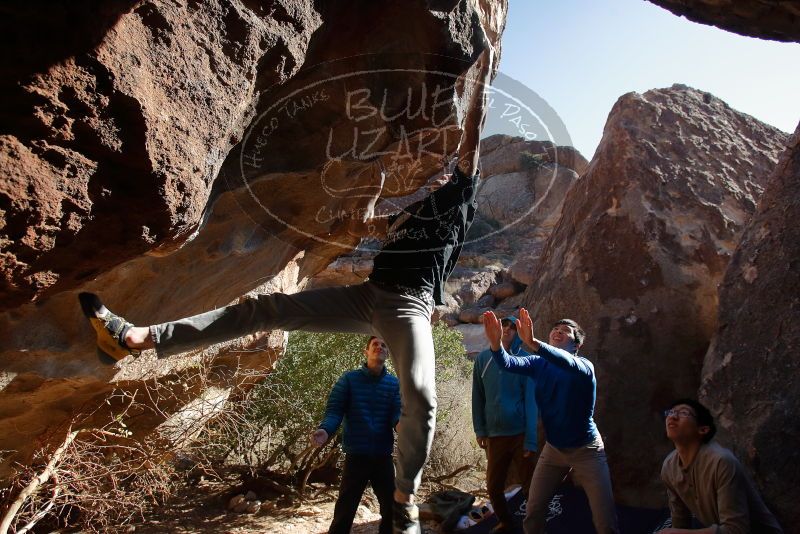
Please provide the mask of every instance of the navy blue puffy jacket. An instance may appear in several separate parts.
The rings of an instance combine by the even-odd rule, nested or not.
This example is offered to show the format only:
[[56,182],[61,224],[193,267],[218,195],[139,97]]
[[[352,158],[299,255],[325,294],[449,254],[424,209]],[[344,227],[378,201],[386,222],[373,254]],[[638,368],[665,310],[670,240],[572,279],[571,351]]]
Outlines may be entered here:
[[391,454],[393,449],[393,428],[399,420],[401,405],[398,379],[384,368],[381,374],[377,376],[370,373],[365,364],[361,369],[346,372],[340,377],[329,395],[324,418],[319,428],[324,429],[331,436],[336,432],[344,418],[343,447],[344,452],[350,454],[381,455]]

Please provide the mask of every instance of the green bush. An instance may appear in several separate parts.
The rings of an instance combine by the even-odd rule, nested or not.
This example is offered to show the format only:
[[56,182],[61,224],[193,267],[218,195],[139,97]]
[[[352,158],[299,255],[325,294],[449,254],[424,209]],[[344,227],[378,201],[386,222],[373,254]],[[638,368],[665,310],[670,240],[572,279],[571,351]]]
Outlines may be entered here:
[[260,425],[270,430],[284,445],[289,446],[286,459],[292,460],[292,454],[304,449],[308,443],[307,435],[321,422],[329,393],[340,376],[346,371],[360,367],[364,360],[363,350],[369,336],[342,334],[319,334],[303,332],[294,332],[290,334],[285,354],[279,359],[273,372],[268,375],[265,381],[257,386],[252,393],[253,407],[250,413]]
[[[343,372],[360,367],[364,360],[363,350],[369,336],[345,334],[326,334],[294,332],[289,335],[286,351],[266,379],[252,389],[243,403],[244,410],[240,424],[235,425],[235,432],[221,440],[228,462],[249,464],[253,467],[268,468],[290,473],[301,471],[309,464],[308,436],[322,420],[328,396],[333,386]],[[439,405],[437,424],[442,430],[451,426],[456,419],[462,427],[464,410],[469,410],[469,392],[464,393],[461,388],[470,382],[471,362],[466,358],[461,333],[442,324],[433,327]],[[441,466],[437,471],[446,470],[452,462],[447,461],[447,453],[441,446],[450,440],[441,438],[434,445],[431,466]],[[388,370],[394,373],[391,362],[387,361]],[[334,440],[330,446],[337,447],[340,441]]]

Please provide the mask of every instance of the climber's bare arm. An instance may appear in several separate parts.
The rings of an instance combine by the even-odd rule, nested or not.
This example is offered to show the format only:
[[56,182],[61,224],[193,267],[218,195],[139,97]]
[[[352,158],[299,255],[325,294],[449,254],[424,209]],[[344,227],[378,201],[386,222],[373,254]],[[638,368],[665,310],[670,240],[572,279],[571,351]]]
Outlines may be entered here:
[[465,176],[473,176],[477,170],[478,166],[480,137],[486,115],[487,105],[487,91],[491,81],[491,75],[493,68],[494,52],[487,40],[487,47],[481,55],[478,61],[477,75],[468,106],[468,110],[464,122],[463,131],[458,153],[458,168]]

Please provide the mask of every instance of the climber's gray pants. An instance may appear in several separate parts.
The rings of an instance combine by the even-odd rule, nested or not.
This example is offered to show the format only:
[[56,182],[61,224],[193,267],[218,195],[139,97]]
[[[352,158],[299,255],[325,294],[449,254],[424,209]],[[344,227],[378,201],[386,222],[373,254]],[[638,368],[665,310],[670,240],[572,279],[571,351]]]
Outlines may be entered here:
[[398,431],[398,448],[396,470],[396,488],[407,495],[415,493],[420,483],[422,469],[430,450],[434,432],[437,403],[434,376],[434,352],[430,321],[432,305],[417,297],[387,291],[370,282],[358,285],[310,290],[290,295],[275,293],[248,299],[244,302],[176,321],[150,326],[151,333],[160,357],[206,346],[257,332],[277,329],[319,332],[347,332],[376,335],[386,342],[400,382],[402,410]]

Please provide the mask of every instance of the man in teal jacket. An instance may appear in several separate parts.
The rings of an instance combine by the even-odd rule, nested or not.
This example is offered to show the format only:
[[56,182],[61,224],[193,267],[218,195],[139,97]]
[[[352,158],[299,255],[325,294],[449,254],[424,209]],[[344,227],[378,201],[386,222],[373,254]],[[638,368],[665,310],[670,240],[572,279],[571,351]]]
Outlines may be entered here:
[[[532,378],[504,372],[493,362],[491,351],[487,348],[475,358],[473,373],[472,415],[477,442],[487,452],[487,490],[499,522],[493,533],[511,532],[513,528],[513,519],[506,503],[504,492],[509,471],[513,463],[519,468],[518,478],[526,492],[535,466],[533,453],[537,450],[537,426],[538,410],[535,399],[535,385]],[[511,354],[524,354],[521,349],[522,341],[517,333],[516,317],[506,317],[502,322],[503,333],[501,338],[504,348]]]
[[346,372],[339,378],[329,396],[323,421],[311,436],[312,444],[319,446],[325,444],[344,420],[343,446],[345,461],[341,479],[340,491],[334,511],[334,516],[329,530],[330,534],[349,534],[360,501],[367,484],[371,484],[379,502],[381,517],[379,534],[388,534],[392,532],[392,510],[395,481],[392,457],[394,442],[393,430],[400,417],[401,404],[398,378],[388,372],[384,364],[388,354],[387,346],[383,339],[371,336],[364,351],[367,361],[360,369]]

